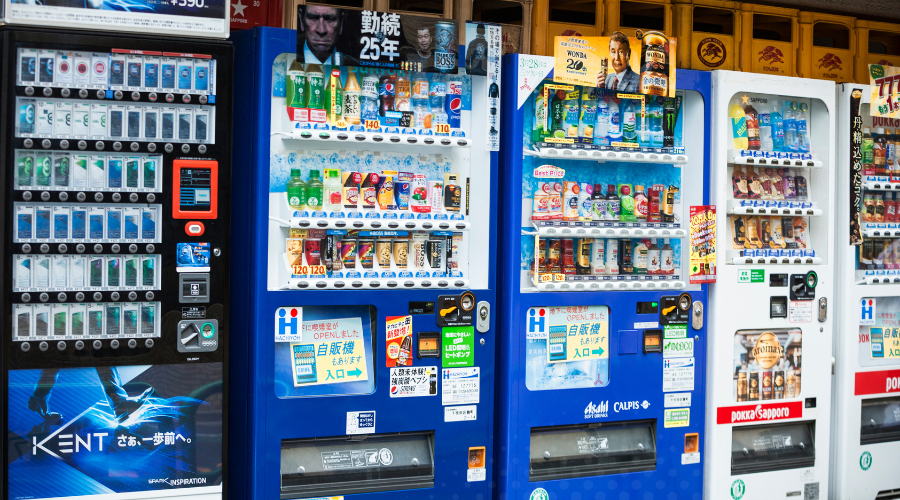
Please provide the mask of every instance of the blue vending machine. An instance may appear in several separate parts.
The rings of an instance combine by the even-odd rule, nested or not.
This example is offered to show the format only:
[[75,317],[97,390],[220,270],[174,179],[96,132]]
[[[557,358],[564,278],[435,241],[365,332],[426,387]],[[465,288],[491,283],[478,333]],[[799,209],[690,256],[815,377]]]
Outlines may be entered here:
[[495,468],[500,500],[655,499],[699,499],[702,495],[706,364],[705,285],[695,282],[715,279],[714,248],[709,246],[709,219],[715,208],[704,206],[707,173],[710,73],[677,70],[677,90],[665,97],[623,93],[554,82],[554,58],[514,54],[505,59],[503,142],[500,276],[501,280],[497,455]]
[[464,68],[445,74],[354,66],[307,64],[297,58],[298,36],[295,30],[262,28],[235,34],[237,111],[235,118],[235,195],[233,200],[235,248],[232,261],[235,312],[231,448],[234,452],[230,495],[243,499],[383,499],[490,498],[495,346],[492,311],[496,295],[495,274],[498,153],[489,150],[489,108],[498,106],[499,88],[483,76],[468,76]]

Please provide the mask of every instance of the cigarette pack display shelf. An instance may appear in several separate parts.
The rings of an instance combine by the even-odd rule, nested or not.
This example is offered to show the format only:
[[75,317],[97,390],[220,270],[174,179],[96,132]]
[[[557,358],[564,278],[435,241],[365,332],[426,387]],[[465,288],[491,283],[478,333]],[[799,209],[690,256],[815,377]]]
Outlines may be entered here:
[[332,229],[355,230],[400,230],[405,231],[409,230],[424,231],[468,231],[471,226],[470,222],[463,220],[456,220],[412,219],[380,219],[358,218],[333,218],[293,217],[288,220],[272,218],[282,226],[298,229]]
[[[756,151],[740,150],[728,150],[727,154],[728,164],[744,165],[756,165],[813,168],[820,168],[824,166],[824,162],[813,157],[808,153],[783,153]],[[775,158],[770,155],[788,155],[793,157],[789,158],[781,157]],[[768,155],[771,157],[765,157],[761,155]]]
[[471,141],[465,137],[433,135],[402,134],[398,132],[362,132],[304,129],[294,130],[289,133],[278,132],[274,134],[280,136],[284,139],[297,140],[309,142],[314,141],[326,141],[359,144],[397,144],[442,147],[471,147]]
[[870,191],[900,191],[900,179],[896,180],[891,180],[887,177],[866,176],[865,180],[863,182],[863,189]]
[[[823,213],[822,209],[814,207],[803,207],[798,205],[807,204],[811,202],[770,202],[773,203],[788,203],[792,206],[784,207],[777,207],[771,206],[767,207],[759,206],[740,206],[741,200],[729,200],[727,213],[731,215],[777,215],[808,216],[821,216]],[[763,201],[758,203],[767,203]]]
[[679,275],[602,275],[598,276],[567,276],[566,281],[553,281],[534,284],[536,290],[541,292],[548,291],[576,292],[597,291],[648,290],[657,290],[680,289],[685,288],[685,284]]
[[568,159],[610,161],[627,161],[647,163],[673,164],[677,165],[687,163],[688,159],[686,154],[682,153],[655,151],[644,151],[637,149],[630,151],[621,151],[590,149],[557,148],[552,147],[538,147],[537,151],[525,149],[526,154],[549,159]]
[[631,222],[603,221],[580,222],[572,221],[534,221],[535,228],[541,237],[561,237],[584,236],[609,237],[648,237],[681,238],[687,236],[686,230],[669,223],[635,223]]
[[290,279],[286,290],[292,289],[309,290],[313,289],[330,290],[346,290],[350,289],[357,290],[396,289],[465,289],[469,287],[469,279],[454,277],[445,278],[440,277],[438,278],[325,278]]
[[734,265],[758,264],[791,265],[805,264],[810,265],[817,265],[822,263],[822,258],[817,256],[765,257],[760,257],[740,256],[738,250],[728,250],[726,253],[726,261]]

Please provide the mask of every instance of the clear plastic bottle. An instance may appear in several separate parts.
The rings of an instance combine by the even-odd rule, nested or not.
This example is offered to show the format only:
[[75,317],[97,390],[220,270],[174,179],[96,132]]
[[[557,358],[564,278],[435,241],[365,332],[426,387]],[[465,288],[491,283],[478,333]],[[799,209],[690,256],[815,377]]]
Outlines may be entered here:
[[789,101],[785,101],[784,106],[784,119],[785,141],[785,151],[798,152],[799,148],[797,133],[796,110],[796,103]]
[[801,152],[806,153],[810,152],[810,145],[808,133],[808,121],[807,117],[808,105],[805,103],[799,103],[796,116],[798,149]]
[[325,180],[323,184],[324,195],[323,202],[323,208],[327,211],[340,211],[342,208],[342,191],[343,185],[341,181],[341,169],[325,169]]
[[396,79],[396,91],[394,103],[394,110],[399,111],[412,111],[411,95],[412,93],[412,85],[409,76],[406,72],[401,72]]
[[307,203],[307,185],[302,179],[302,175],[300,169],[291,169],[291,174],[287,184],[287,196],[289,208],[296,210],[302,210],[306,209]]
[[767,112],[759,113],[759,127],[760,149],[764,151],[773,151],[773,142],[771,120],[771,114]]
[[606,273],[615,275],[619,274],[618,259],[618,248],[619,244],[617,239],[607,239],[606,242],[605,254],[606,262]]
[[623,107],[622,116],[622,135],[624,142],[633,143],[637,143],[636,125],[635,106],[633,100],[629,99],[626,99]]
[[594,127],[594,134],[595,144],[599,144],[599,140],[607,139],[609,135],[610,123],[610,109],[608,101],[602,97],[597,101],[597,110],[596,123]]
[[415,127],[424,130],[429,130],[432,126],[432,115],[428,107],[428,101],[425,99],[413,99],[414,105],[413,109],[415,116]]
[[578,215],[580,220],[592,220],[593,214],[593,200],[592,202],[593,185],[589,183],[581,183],[580,187],[580,191],[578,195]]
[[310,174],[309,179],[306,184],[307,201],[307,205],[310,210],[323,210],[324,186],[321,179],[319,170],[310,170]]
[[621,141],[623,136],[622,127],[622,120],[619,103],[618,104],[614,98],[610,99],[608,108],[609,114],[608,137],[611,142]]
[[356,73],[356,67],[348,67],[348,73],[343,91],[343,100],[344,98],[343,108],[344,118],[349,125],[359,125],[361,122],[361,88]]
[[784,151],[784,130],[783,117],[780,111],[780,106],[778,100],[773,100],[773,110],[769,113],[770,117],[772,141],[772,151]]

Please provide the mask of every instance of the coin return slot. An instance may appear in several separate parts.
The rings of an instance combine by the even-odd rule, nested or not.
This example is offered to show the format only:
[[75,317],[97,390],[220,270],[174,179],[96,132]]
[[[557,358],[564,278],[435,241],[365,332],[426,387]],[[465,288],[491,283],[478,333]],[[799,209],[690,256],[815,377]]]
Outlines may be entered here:
[[815,421],[783,424],[772,424],[736,427],[732,429],[732,443],[731,476],[771,471],[806,468],[815,466]]
[[289,440],[281,441],[281,499],[305,498],[330,495],[339,490],[344,495],[434,487],[434,431],[421,432],[359,435]]
[[553,427],[532,428],[530,436],[530,462],[529,481],[540,481],[656,470],[657,460],[656,435],[657,421],[654,419],[597,424],[595,423]]

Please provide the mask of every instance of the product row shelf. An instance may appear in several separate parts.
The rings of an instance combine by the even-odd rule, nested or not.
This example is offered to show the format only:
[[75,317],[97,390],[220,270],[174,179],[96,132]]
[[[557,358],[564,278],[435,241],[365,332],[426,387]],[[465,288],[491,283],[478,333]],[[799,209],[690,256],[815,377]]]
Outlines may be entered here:
[[727,213],[733,215],[781,215],[804,216],[821,216],[823,212],[821,208],[816,208],[815,203],[804,201],[746,200],[733,200],[728,200]]
[[869,191],[900,191],[900,178],[894,179],[888,176],[874,176],[866,175],[863,181],[863,189]]
[[457,147],[466,148],[471,147],[471,140],[463,136],[441,135],[423,135],[411,133],[403,133],[399,127],[386,127],[381,131],[344,131],[305,129],[293,130],[289,133],[279,132],[272,134],[289,140],[312,141],[324,141],[365,144],[394,144],[417,145],[441,147]]
[[864,273],[862,280],[857,284],[865,284],[869,285],[878,284],[895,284],[900,283],[900,270],[893,269],[895,270],[876,270],[858,271],[858,273]]
[[761,165],[795,167],[818,168],[824,167],[824,162],[815,158],[809,153],[787,152],[780,152],[753,150],[728,150],[727,157],[729,164],[744,165]]
[[900,223],[890,223],[876,222],[874,223],[863,223],[862,232],[865,237],[874,238],[887,238],[900,237]]
[[537,147],[533,149],[525,149],[525,154],[548,159],[574,159],[604,161],[619,161],[648,163],[671,164],[679,165],[687,163],[688,157],[682,150],[677,152],[633,150],[617,150],[583,149],[556,147]]
[[[781,256],[773,255],[762,256],[752,255],[746,255],[747,250],[728,250],[726,253],[726,262],[736,265],[757,264],[790,265],[815,265],[823,263],[823,259],[815,254],[815,251],[809,250],[798,251],[808,255],[779,255]],[[783,254],[787,250],[781,250]],[[756,252],[761,252],[761,250],[756,250]],[[799,252],[795,249],[793,252]]]
[[469,287],[469,279],[453,277],[451,278],[368,278],[351,279],[345,278],[298,278],[290,279],[285,289],[323,289],[392,289],[464,289]]
[[680,224],[666,223],[628,222],[606,221],[587,221],[583,222],[573,221],[547,220],[549,221],[533,221],[534,228],[541,237],[576,237],[580,236],[589,237],[593,236],[600,237],[632,237],[647,236],[681,238],[687,236],[686,230],[680,227]]
[[468,231],[471,226],[470,222],[465,220],[458,213],[451,217],[446,214],[415,214],[405,213],[400,215],[415,215],[417,218],[381,218],[381,215],[397,216],[396,213],[379,214],[375,212],[343,214],[348,217],[319,217],[313,215],[292,217],[288,220],[272,218],[282,226],[298,229],[326,229],[365,230],[369,229],[382,230],[422,230],[441,231],[445,230],[460,231]]
[[599,291],[673,289],[682,289],[686,286],[679,275],[607,275],[585,276],[575,276],[567,275],[564,281],[554,281],[536,282],[530,291]]

